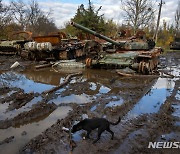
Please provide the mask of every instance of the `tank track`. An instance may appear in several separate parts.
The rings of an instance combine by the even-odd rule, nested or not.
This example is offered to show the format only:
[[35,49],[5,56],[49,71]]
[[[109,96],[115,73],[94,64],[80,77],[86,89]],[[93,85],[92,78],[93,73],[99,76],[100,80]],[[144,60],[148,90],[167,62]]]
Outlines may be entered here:
[[0,55],[13,55],[17,54],[18,51],[17,48],[8,46],[0,46]]

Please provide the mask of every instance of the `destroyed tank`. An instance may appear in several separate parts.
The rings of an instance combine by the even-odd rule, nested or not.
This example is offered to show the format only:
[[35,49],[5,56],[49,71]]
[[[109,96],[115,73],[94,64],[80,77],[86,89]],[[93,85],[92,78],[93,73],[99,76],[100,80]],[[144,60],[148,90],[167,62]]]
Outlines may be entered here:
[[[49,42],[39,43],[33,41],[25,40],[6,40],[0,42],[0,55],[18,55],[24,58],[28,58],[34,60],[39,58],[40,59],[49,57],[51,50],[52,52],[52,47],[50,43]],[[48,53],[48,57],[46,53]],[[43,55],[45,54],[45,56]]]
[[17,53],[21,52],[21,47],[23,43],[24,45],[25,41],[23,40],[13,40],[11,41],[7,40],[4,40],[0,41],[0,54],[6,55],[10,55],[19,54]]
[[[20,32],[13,33],[13,38],[11,36],[10,38],[11,40],[4,40],[0,41],[0,55],[18,55],[24,58],[26,58],[32,60],[64,60],[75,59],[80,58],[84,56],[83,48],[83,44],[76,38],[66,38],[65,33],[60,32],[60,33],[41,36],[32,37],[32,33],[22,31]],[[23,40],[14,40],[13,41],[14,37],[17,39],[18,38],[17,34],[23,34],[28,34],[27,38],[23,37],[25,39]]]
[[107,42],[101,43],[96,42],[98,41],[90,41],[86,43],[84,47],[85,53],[87,53],[86,65],[87,67],[104,68],[125,68],[127,67],[139,73],[146,74],[151,74],[156,68],[158,64],[158,56],[162,53],[162,49],[158,47],[155,48],[155,44],[154,41],[150,40],[137,39],[134,37],[128,38],[130,39],[118,40],[114,40],[98,33],[87,28],[72,21],[71,25],[95,36],[106,41]]

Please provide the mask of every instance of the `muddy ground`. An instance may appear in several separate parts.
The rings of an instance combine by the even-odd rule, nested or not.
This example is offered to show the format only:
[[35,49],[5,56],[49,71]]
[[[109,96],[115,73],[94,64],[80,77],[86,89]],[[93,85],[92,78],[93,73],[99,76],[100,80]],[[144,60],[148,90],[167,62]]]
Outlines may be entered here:
[[[180,52],[170,52],[160,57],[160,63],[159,68],[160,76],[128,77],[121,77],[113,70],[96,70],[86,69],[78,70],[51,68],[46,68],[38,70],[33,67],[39,63],[25,60],[15,57],[0,57],[0,153],[58,153],[62,154],[71,153],[77,154],[86,153],[112,153],[116,154],[133,153],[179,153],[180,149],[156,149],[148,148],[149,142],[159,141],[166,142],[175,141],[180,142],[180,83],[179,79],[180,75]],[[101,138],[96,144],[92,144],[93,140],[97,137],[97,130],[93,131],[90,136],[91,139],[83,139],[86,133],[83,131],[75,132],[71,137],[68,131],[75,123],[87,117],[105,117],[110,121],[114,122],[121,116],[121,122],[115,126],[111,126],[112,131],[115,133],[114,140],[111,140],[111,135],[107,132],[103,132]],[[51,89],[64,82],[68,74],[81,71],[83,75],[71,78],[70,83],[50,94],[44,94],[43,92]],[[22,65],[14,69],[8,69],[16,60]]]

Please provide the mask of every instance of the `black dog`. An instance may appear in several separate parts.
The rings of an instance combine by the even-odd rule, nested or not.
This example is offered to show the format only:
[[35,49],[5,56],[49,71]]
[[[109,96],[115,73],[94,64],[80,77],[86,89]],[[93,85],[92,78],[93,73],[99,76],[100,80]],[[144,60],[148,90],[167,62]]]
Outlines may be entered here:
[[96,143],[99,140],[102,133],[102,132],[106,130],[107,131],[111,133],[112,137],[111,139],[113,140],[114,134],[115,133],[110,130],[110,124],[113,125],[117,125],[120,121],[120,116],[118,120],[116,123],[114,123],[110,122],[104,118],[97,118],[89,119],[85,119],[79,122],[78,124],[74,125],[71,131],[73,133],[82,129],[87,131],[87,136],[85,137],[89,138],[89,136],[92,130],[96,129],[97,127],[98,129],[98,138],[92,143]]

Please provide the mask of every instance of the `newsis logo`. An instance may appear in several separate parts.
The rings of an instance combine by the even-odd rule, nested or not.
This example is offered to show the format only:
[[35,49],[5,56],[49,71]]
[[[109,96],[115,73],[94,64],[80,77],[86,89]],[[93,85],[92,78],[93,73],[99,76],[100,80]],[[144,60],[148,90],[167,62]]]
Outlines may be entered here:
[[156,149],[165,148],[163,149],[174,148],[175,149],[180,148],[180,142],[149,142],[148,148],[152,148]]

